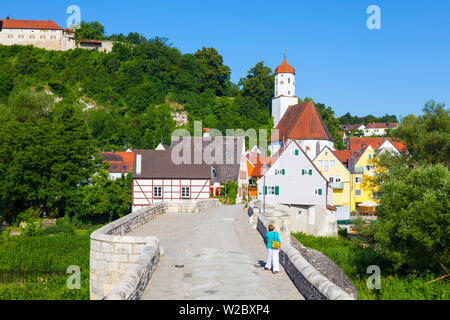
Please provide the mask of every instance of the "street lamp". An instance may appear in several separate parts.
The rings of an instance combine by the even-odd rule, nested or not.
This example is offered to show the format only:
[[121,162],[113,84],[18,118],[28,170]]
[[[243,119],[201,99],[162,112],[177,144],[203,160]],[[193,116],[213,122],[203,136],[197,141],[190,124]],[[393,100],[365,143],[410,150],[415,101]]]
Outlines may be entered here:
[[265,193],[266,186],[265,184],[266,174],[269,168],[266,163],[261,167],[262,168],[263,180],[263,212],[265,215],[266,211]]

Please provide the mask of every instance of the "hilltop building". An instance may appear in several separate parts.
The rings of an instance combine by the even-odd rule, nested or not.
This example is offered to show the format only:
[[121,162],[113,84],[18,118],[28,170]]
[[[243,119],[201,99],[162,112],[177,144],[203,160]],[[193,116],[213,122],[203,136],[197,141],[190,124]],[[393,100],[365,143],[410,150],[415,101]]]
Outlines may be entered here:
[[[0,45],[21,45],[25,46],[29,45],[48,50],[65,51],[77,48],[74,30],[66,28],[66,29],[61,28],[58,24],[51,20],[28,20],[6,19],[0,19]],[[113,41],[102,41],[82,39],[78,46],[80,48],[105,52],[112,51]]]

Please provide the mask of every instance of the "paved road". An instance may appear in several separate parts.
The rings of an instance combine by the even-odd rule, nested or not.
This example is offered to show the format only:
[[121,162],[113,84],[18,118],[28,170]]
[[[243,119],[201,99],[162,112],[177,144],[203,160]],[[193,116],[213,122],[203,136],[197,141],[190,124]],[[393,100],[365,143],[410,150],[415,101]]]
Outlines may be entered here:
[[[248,221],[248,217],[243,210],[243,206],[227,206],[218,208],[209,209],[196,214],[166,214],[158,217],[132,233],[134,235],[149,235],[158,237],[165,252],[142,297],[146,300],[195,300],[199,299],[210,300],[264,300],[269,299],[278,300],[291,299],[304,300],[282,268],[280,273],[276,275],[255,266],[263,262],[266,258],[266,251],[263,239]],[[184,265],[184,268],[176,268],[175,265]]]

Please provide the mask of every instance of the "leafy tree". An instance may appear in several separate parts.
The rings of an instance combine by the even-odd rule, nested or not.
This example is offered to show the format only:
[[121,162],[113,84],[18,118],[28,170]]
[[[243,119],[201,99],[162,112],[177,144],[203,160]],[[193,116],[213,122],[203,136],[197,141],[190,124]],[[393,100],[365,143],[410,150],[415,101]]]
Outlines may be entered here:
[[448,168],[439,164],[435,165],[421,166],[411,169],[395,157],[391,157],[391,164],[387,165],[388,169],[380,178],[384,183],[380,185],[381,189],[381,204],[377,209],[378,214],[377,229],[375,237],[383,254],[394,262],[397,269],[414,269],[423,271],[428,270],[436,272],[443,267],[448,269],[450,260],[448,248],[450,247],[450,203],[449,199],[450,189],[450,174]]
[[200,90],[210,89],[214,90],[215,94],[218,96],[223,96],[228,94],[230,89],[230,80],[229,82],[231,70],[228,66],[223,65],[223,58],[216,49],[203,47],[203,48],[195,53],[195,56],[198,60],[200,64],[200,69],[197,74],[200,81]]
[[100,217],[107,217],[110,221],[125,216],[131,212],[131,190],[132,183],[131,174],[124,174],[122,177],[115,180],[110,180],[108,172],[103,168],[99,173],[92,178],[91,184],[84,186],[81,191],[81,198],[74,216],[72,217],[76,220],[97,219]]
[[103,40],[105,37],[105,30],[103,25],[96,21],[92,22],[88,22],[82,21],[80,25],[80,28],[75,29],[75,39],[77,43],[81,40],[83,39],[98,40]]
[[440,104],[433,101],[428,101],[423,109],[424,114],[418,117],[410,115],[402,119],[401,123],[397,130],[394,130],[393,135],[406,143],[409,152],[413,161],[418,162],[435,163],[440,163],[450,166],[450,109],[445,108],[445,104]]
[[8,105],[0,107],[0,206],[10,213],[9,220],[13,220],[17,213],[31,207],[39,209],[49,208],[53,209],[52,215],[63,215],[71,198],[79,187],[87,183],[92,174],[97,170],[98,162],[92,157],[95,151],[94,144],[80,110],[77,106],[67,105],[59,105],[53,106],[48,96],[27,91],[20,91],[11,96]]

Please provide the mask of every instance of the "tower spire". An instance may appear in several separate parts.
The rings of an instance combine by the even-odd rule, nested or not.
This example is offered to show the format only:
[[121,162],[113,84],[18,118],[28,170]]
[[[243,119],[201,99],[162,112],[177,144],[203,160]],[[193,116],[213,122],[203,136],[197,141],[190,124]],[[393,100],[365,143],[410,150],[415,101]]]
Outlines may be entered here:
[[284,58],[286,58],[287,51],[288,50],[284,49]]

